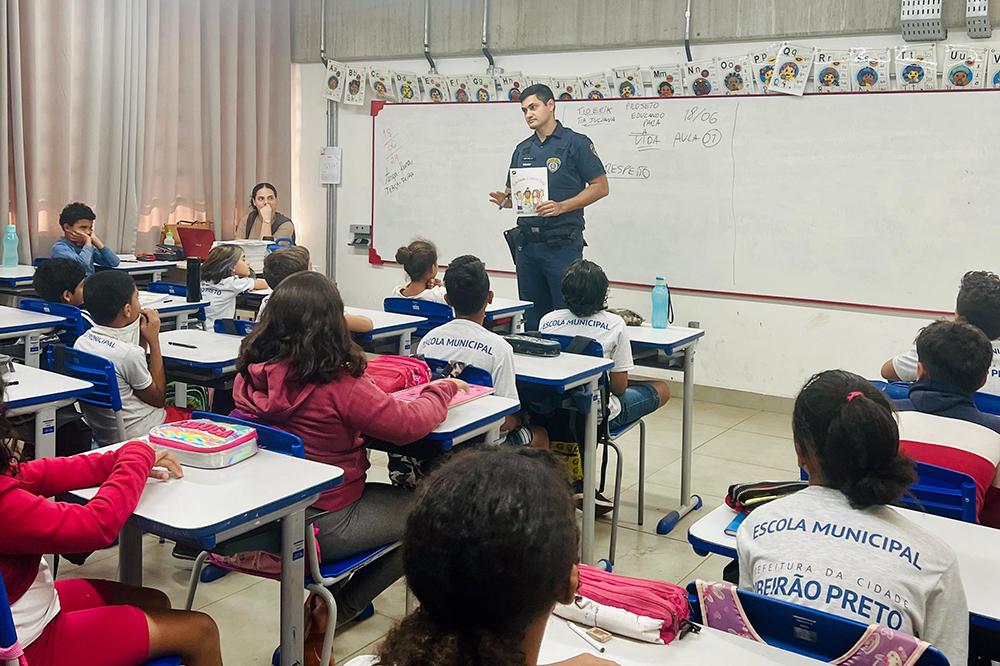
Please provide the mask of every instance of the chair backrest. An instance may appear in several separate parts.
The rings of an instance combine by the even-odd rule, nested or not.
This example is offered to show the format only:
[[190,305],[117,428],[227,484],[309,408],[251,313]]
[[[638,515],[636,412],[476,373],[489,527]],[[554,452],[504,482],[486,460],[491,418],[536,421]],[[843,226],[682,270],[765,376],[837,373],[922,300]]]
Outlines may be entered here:
[[2,577],[0,575],[0,648],[5,649],[9,649],[18,642],[16,629],[10,609],[10,605],[8,597]]
[[[913,510],[972,523],[977,522],[976,486],[971,476],[957,471],[930,464],[916,461],[917,480],[909,489],[909,493],[899,500],[897,505]],[[800,479],[808,480],[808,475],[804,469],[800,469]]]
[[443,304],[416,298],[390,297],[384,300],[384,312],[424,317],[428,322],[417,326],[417,336],[423,336],[434,328],[454,319],[454,311],[450,306]]
[[225,319],[217,319],[214,323],[214,332],[232,335],[247,336],[258,323],[253,321],[232,319],[227,318]]
[[32,266],[36,267],[40,266],[50,259],[50,257],[36,257],[32,262]]
[[[492,375],[487,371],[472,365],[466,365],[462,372],[459,374],[458,378],[470,384],[481,386],[490,387],[494,386]],[[449,362],[438,359],[424,358],[426,362],[435,376],[442,372]]]
[[188,292],[187,286],[183,284],[159,281],[149,283],[146,287],[147,291],[154,293],[174,295],[182,297],[186,297]]
[[889,382],[878,380],[870,380],[870,383],[884,393],[891,399],[907,399],[911,382]]
[[207,412],[201,412],[197,411],[192,413],[192,418],[199,418],[210,419],[217,422],[241,425],[256,428],[258,446],[267,450],[299,458],[305,458],[305,454],[303,442],[298,436],[276,428],[262,424],[248,418],[239,418],[251,416],[239,410],[235,410],[228,416]]
[[91,326],[90,322],[84,317],[81,308],[65,303],[50,302],[36,299],[21,299],[19,308],[28,311],[62,317],[66,319],[66,323],[62,325],[63,333],[60,334],[60,339],[67,344],[71,344]]
[[590,339],[580,348],[580,344],[574,345],[574,341],[578,339],[577,337],[545,333],[547,334],[541,334],[543,338],[552,340],[558,342],[564,352],[573,353],[601,358],[605,355],[603,348],[597,340]]
[[[860,622],[782,600],[741,589],[737,591],[740,602],[749,622],[764,641],[773,647],[803,655],[824,662],[829,662],[842,656],[852,649],[868,627]],[[940,651],[932,647],[927,649],[915,663],[919,666],[947,666],[948,661]],[[703,622],[695,582],[687,584],[687,590],[692,610],[692,619],[696,622]]]
[[980,411],[992,414],[1000,415],[1000,396],[981,392],[977,392],[973,397],[975,405]]
[[294,246],[295,245],[294,240],[288,237],[279,237],[274,239],[272,243],[267,246],[268,253],[281,249]]
[[46,370],[90,382],[94,386],[91,390],[77,399],[81,402],[119,412],[122,408],[121,398],[114,366],[110,361],[101,357],[74,349],[63,344],[48,346],[45,356]]

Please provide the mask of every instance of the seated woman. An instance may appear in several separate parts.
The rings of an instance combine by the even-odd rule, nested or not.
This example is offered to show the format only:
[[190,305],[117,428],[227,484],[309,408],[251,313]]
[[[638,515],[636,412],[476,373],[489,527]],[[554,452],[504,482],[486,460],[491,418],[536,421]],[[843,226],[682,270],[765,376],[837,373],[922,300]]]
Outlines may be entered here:
[[250,211],[246,217],[237,224],[235,235],[236,240],[253,240],[289,238],[295,243],[295,230],[293,222],[286,216],[277,211],[277,191],[273,184],[262,182],[253,187],[250,199]]
[[793,413],[793,434],[798,463],[809,475],[808,488],[755,509],[744,521],[737,534],[741,588],[870,624],[879,624],[914,635],[942,651],[952,664],[965,664],[968,650],[968,610],[954,550],[888,505],[899,500],[916,478],[913,462],[900,453],[897,424],[888,398],[862,377],[840,370],[829,370],[813,376],[797,396]]
[[[322,494],[316,506],[329,512],[318,520],[320,552],[324,561],[337,560],[401,539],[412,496],[409,491],[385,484],[366,483],[366,472],[369,467],[364,435],[403,446],[424,437],[446,418],[448,405],[457,391],[469,387],[459,380],[446,380],[428,385],[419,398],[408,403],[384,394],[364,373],[366,362],[363,351],[353,342],[344,315],[344,305],[336,286],[323,274],[307,271],[289,275],[277,286],[257,326],[244,340],[232,392],[238,410],[263,423],[275,425],[302,438],[307,458],[343,468],[343,484]],[[397,550],[361,570],[333,592],[338,604],[338,622],[352,620],[379,594],[402,575],[402,554]]]
[[[557,602],[571,603],[580,582],[577,567],[578,534],[573,504],[563,471],[548,452],[536,449],[503,447],[468,451],[456,455],[425,479],[406,525],[403,553],[407,581],[421,605],[389,632],[376,657],[357,657],[346,666],[453,666],[476,664],[495,666],[536,666],[548,618]],[[584,654],[559,663],[565,666],[614,666],[614,662]]]

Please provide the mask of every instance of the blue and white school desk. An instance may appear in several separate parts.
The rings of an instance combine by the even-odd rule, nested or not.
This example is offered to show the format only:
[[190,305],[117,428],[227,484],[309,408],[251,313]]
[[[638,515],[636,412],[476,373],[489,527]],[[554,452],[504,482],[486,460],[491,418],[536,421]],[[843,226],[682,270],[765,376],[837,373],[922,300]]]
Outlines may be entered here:
[[[184,467],[184,478],[165,481],[148,481],[134,513],[121,532],[119,543],[119,581],[139,587],[142,583],[142,533],[147,532],[167,539],[193,542],[209,551],[220,542],[240,535],[271,522],[280,521],[282,540],[280,589],[281,645],[282,666],[303,663],[304,550],[305,510],[318,499],[320,493],[342,483],[343,471],[337,467],[262,450],[252,457],[229,468],[213,470]],[[97,488],[70,492],[76,499],[89,500],[96,495]]]
[[14,305],[16,306],[20,297],[34,295],[33,284],[33,278],[35,270],[34,266],[28,265],[18,265],[20,266],[8,268],[0,268],[0,294],[5,294],[11,296]]
[[140,306],[152,309],[158,313],[162,322],[174,322],[173,328],[178,329],[188,328],[191,318],[199,319],[199,313],[203,317],[205,310],[211,304],[204,300],[192,302],[188,302],[185,297],[166,294],[161,294],[140,290],[139,292]]
[[523,317],[526,312],[533,308],[533,302],[527,301],[495,297],[492,303],[487,306],[485,322],[489,324],[494,321],[510,317],[511,321],[510,333],[514,334],[522,332],[523,324]]
[[187,407],[187,384],[210,385],[225,381],[235,375],[237,362],[243,337],[193,329],[179,329],[160,333],[160,346],[168,381],[175,381],[176,406],[183,408]]
[[[998,557],[1000,550],[1000,530],[980,525],[919,512],[893,506],[899,513],[950,545],[956,552],[971,619],[973,625],[993,631],[1000,631],[1000,579],[997,575]],[[725,534],[725,528],[737,514],[724,503],[693,524],[688,530],[688,539],[697,554],[714,553],[736,559],[736,537]]]
[[346,314],[369,317],[373,323],[373,330],[367,333],[354,334],[355,340],[370,341],[398,338],[398,354],[408,356],[412,354],[412,335],[417,329],[420,324],[425,322],[426,318],[422,317],[389,313],[379,310],[372,310],[347,306],[344,310]]
[[613,365],[609,359],[565,353],[555,357],[544,357],[515,354],[515,373],[517,381],[541,386],[560,394],[580,386],[586,386],[591,398],[591,407],[587,413],[583,457],[583,526],[581,538],[581,559],[583,563],[593,564],[593,554],[595,515],[596,459],[599,392],[599,380]]
[[164,261],[134,261],[134,256],[130,255],[120,255],[121,260],[118,266],[113,268],[104,267],[99,265],[95,266],[95,270],[117,270],[129,273],[135,278],[148,278],[149,281],[160,281],[164,272],[176,266],[178,262]]
[[488,432],[497,431],[506,416],[519,412],[521,406],[519,401],[494,395],[487,395],[449,409],[447,418],[428,435],[425,440],[440,442],[443,450],[448,450],[461,443]]
[[621,666],[648,666],[652,664],[668,664],[672,666],[699,666],[725,664],[744,666],[805,666],[823,663],[801,655],[703,626],[699,634],[692,633],[667,645],[646,643],[616,636],[604,645],[606,651],[601,655],[568,627],[566,621],[553,615],[548,622],[537,663],[552,663],[569,659],[582,653],[588,654],[615,662]]
[[692,511],[701,508],[702,498],[691,494],[693,447],[692,437],[694,396],[694,358],[697,344],[706,333],[700,329],[670,326],[664,329],[655,329],[649,326],[628,326],[626,330],[632,346],[634,360],[637,365],[647,364],[657,367],[670,367],[674,359],[682,358],[681,367],[683,374],[681,486],[679,507],[662,518],[657,526],[657,534],[667,534],[674,528],[679,520]]
[[56,453],[56,409],[74,403],[78,397],[90,391],[94,386],[88,382],[40,369],[15,363],[13,373],[5,374],[6,392],[4,399],[9,416],[34,414],[35,426],[35,458],[55,457]]
[[0,305],[0,340],[16,340],[24,337],[24,360],[26,365],[37,368],[39,364],[39,358],[41,347],[41,337],[59,328],[66,320],[62,317],[28,311]]

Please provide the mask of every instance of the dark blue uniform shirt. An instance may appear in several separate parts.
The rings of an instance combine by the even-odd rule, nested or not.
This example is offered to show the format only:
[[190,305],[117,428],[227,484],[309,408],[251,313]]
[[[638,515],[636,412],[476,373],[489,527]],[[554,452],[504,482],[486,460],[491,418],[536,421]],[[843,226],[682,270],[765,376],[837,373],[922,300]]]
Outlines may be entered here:
[[[511,159],[510,168],[539,167],[548,167],[548,199],[557,202],[572,198],[584,190],[589,182],[606,173],[592,141],[587,136],[566,128],[557,121],[555,130],[543,143],[535,133],[517,145]],[[539,229],[542,234],[582,231],[584,227],[584,212],[582,208],[553,217],[519,217],[518,222],[519,227]],[[510,186],[509,173],[506,186]]]

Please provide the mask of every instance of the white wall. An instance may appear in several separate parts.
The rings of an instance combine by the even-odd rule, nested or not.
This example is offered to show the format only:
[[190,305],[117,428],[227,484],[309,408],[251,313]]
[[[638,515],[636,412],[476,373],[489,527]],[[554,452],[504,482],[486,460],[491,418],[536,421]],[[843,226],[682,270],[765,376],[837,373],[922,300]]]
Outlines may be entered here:
[[[837,366],[870,377],[877,377],[882,362],[893,354],[907,349],[926,318],[895,313],[856,311],[819,306],[674,294],[675,324],[697,321],[708,331],[697,356],[696,380],[698,384],[779,396],[793,396],[811,373]],[[343,181],[338,190],[337,221],[337,281],[348,304],[379,309],[383,298],[402,280],[402,270],[395,266],[377,267],[369,265],[366,252],[347,248],[349,224],[368,224],[371,219],[371,118],[367,107],[338,107],[339,141],[344,153]],[[327,237],[324,188],[318,185],[318,153],[326,138],[326,102],[320,97],[325,74],[321,64],[295,65],[299,95],[293,129],[299,163],[293,167],[293,215],[301,241],[311,248],[316,268],[321,271]],[[645,65],[685,61],[682,47],[648,49],[497,56],[497,64],[508,70],[551,75],[584,74],[616,66]],[[903,43],[899,36],[876,36],[803,40],[819,47],[888,46]],[[648,290],[616,287],[612,291],[612,307],[628,307],[648,315],[650,307]],[[760,44],[745,43],[693,46],[694,59],[741,54]],[[484,72],[484,58],[456,58],[437,62],[440,74]],[[493,276],[493,290],[500,296],[516,297],[516,281],[510,276]],[[416,59],[381,63],[405,71],[426,72],[426,61]],[[835,257],[816,270],[838,270]],[[953,33],[950,41],[970,44],[963,34]],[[385,258],[391,258],[393,248],[379,248]],[[691,252],[709,252],[712,248],[691,248]],[[1000,45],[1000,33],[990,42]],[[975,40],[975,45],[987,45],[985,40]],[[930,243],[936,230],[928,229]]]

